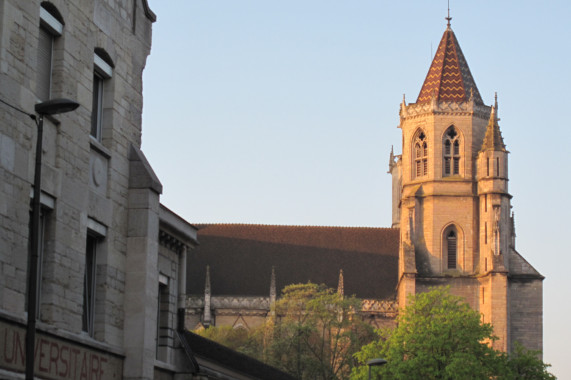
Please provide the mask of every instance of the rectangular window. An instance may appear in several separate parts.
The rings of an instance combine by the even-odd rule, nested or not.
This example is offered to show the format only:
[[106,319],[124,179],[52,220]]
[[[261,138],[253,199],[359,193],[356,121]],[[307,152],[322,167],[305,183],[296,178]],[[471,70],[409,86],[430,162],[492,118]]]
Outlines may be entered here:
[[490,174],[490,160],[491,159],[487,158],[487,176],[491,175]]
[[90,134],[98,141],[102,140],[104,106],[105,98],[104,99],[105,82],[112,77],[113,71],[113,67],[95,52],[94,57],[93,91],[91,125],[91,130]]
[[445,175],[450,175],[450,159],[451,158],[447,157],[445,159],[445,165],[444,169]]
[[420,160],[417,160],[416,163],[416,176],[419,177],[422,175],[421,168],[421,164]]
[[85,269],[84,278],[83,312],[83,331],[86,331],[90,336],[94,336],[94,319],[96,280],[97,250],[97,237],[88,234],[87,238],[86,247]]
[[88,217],[88,229],[86,241],[83,297],[83,308],[82,329],[93,337],[95,333],[95,313],[97,282],[97,266],[99,251],[102,245],[103,240],[106,235],[107,227]]
[[168,322],[169,318],[169,293],[168,288],[169,284],[168,277],[159,273],[158,307],[157,314],[157,335],[156,358],[165,361],[166,357],[165,351],[169,344],[169,335],[170,331]]
[[44,101],[50,99],[51,89],[52,65],[52,53],[54,36],[41,26],[39,35],[38,46],[37,93],[38,98]]
[[428,175],[428,164],[427,159],[424,159],[423,162],[423,175]]
[[40,26],[38,38],[37,73],[37,83],[36,94],[40,100],[44,101],[50,99],[51,95],[52,72],[53,50],[55,38],[59,36],[63,33],[63,24],[59,21],[49,12],[44,8],[40,6]]
[[91,135],[99,141],[101,141],[102,129],[103,97],[103,78],[99,74],[95,72],[93,76],[93,95],[92,110],[91,131]]
[[500,174],[500,167],[499,158],[496,158],[496,174],[499,178]]
[[[36,270],[36,313],[37,319],[41,319],[40,308],[42,297],[42,284],[44,268],[44,263],[46,259],[46,249],[48,245],[49,236],[46,232],[49,227],[51,212],[55,206],[55,199],[45,194],[41,194],[40,199],[40,218],[38,234],[38,258]],[[29,231],[30,237],[32,233],[32,220],[33,210],[30,208]],[[31,262],[31,244],[28,250],[29,254],[28,259],[28,268],[30,268]],[[32,188],[30,196],[33,203],[33,189]],[[26,310],[28,310],[28,305],[26,304]],[[30,275],[29,270],[27,275]]]

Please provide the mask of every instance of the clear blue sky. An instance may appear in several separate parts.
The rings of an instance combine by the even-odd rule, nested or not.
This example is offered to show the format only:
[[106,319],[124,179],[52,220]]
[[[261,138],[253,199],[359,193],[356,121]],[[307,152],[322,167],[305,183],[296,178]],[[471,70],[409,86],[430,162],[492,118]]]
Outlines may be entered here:
[[[150,0],[150,6],[159,18],[153,28],[153,47],[144,74],[143,149],[165,187],[161,202],[191,222],[226,222],[311,225],[391,226],[391,186],[387,168],[391,145],[400,154],[401,135],[397,127],[399,104],[404,93],[408,102],[415,101],[445,27],[446,1],[314,0],[269,1],[265,0]],[[452,25],[485,103],[492,104],[494,92],[498,91],[500,124],[510,155],[510,190],[516,218],[517,250],[547,278],[544,282],[544,360],[553,364],[552,371],[562,379],[571,378],[571,361],[568,353],[571,342],[571,284],[568,276],[571,258],[567,235],[571,205],[571,119],[568,114],[571,85],[571,3],[567,1],[486,1],[451,3]]]

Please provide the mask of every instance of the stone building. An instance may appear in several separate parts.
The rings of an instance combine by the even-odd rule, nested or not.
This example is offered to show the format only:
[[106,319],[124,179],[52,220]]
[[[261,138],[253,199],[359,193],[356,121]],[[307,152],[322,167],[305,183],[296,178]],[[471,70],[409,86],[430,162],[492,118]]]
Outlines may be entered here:
[[[177,374],[189,378],[226,378],[231,379],[286,378],[284,374],[251,359],[247,367],[225,364],[222,355],[241,361],[237,353],[227,352],[182,331],[186,281],[186,255],[197,243],[197,229],[160,204],[161,184],[141,150],[142,73],[151,48],[152,25],[156,18],[145,0],[92,0],[80,1],[1,0],[0,5],[0,203],[0,379],[22,379],[26,361],[25,339],[28,314],[34,322],[27,300],[29,278],[36,278],[36,317],[34,359],[35,377],[45,379],[173,379]],[[36,138],[40,129],[29,117],[38,103],[57,98],[73,99],[81,105],[74,112],[43,117],[43,130],[40,231],[37,276],[33,274],[30,241]]]
[[389,172],[392,176],[393,206],[392,229],[369,228],[237,225],[201,225],[198,234],[201,245],[190,254],[186,326],[192,328],[214,324],[248,328],[260,323],[269,311],[276,294],[284,285],[310,281],[327,285],[364,299],[361,313],[374,324],[390,324],[399,309],[407,305],[411,296],[434,286],[448,285],[452,293],[463,296],[473,308],[481,313],[484,321],[492,323],[499,339],[493,345],[508,352],[516,340],[531,349],[542,349],[542,276],[516,251],[514,222],[508,189],[508,152],[499,128],[497,98],[493,106],[485,106],[449,21],[416,102],[407,104],[404,98],[400,107],[400,128],[402,132],[402,155],[390,154]]
[[542,349],[542,277],[515,249],[514,217],[510,203],[512,197],[508,191],[508,153],[499,127],[497,96],[493,107],[485,106],[448,19],[448,24],[416,102],[407,104],[403,98],[400,109],[400,127],[403,137],[402,156],[391,155],[390,166],[394,188],[401,189],[393,199],[393,225],[400,227],[400,239],[397,296],[400,307],[408,304],[409,295],[424,291],[430,286],[449,285],[454,293],[461,295],[481,314],[484,322],[492,323],[499,340],[494,343],[495,347],[509,352],[515,340],[532,349]]

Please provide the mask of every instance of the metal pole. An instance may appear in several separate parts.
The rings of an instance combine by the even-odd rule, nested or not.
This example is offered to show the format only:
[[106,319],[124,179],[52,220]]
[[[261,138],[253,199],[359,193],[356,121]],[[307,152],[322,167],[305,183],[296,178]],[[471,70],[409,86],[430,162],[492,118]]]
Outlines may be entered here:
[[36,123],[37,127],[37,138],[35,163],[34,184],[32,214],[31,239],[31,251],[28,284],[28,295],[27,304],[28,308],[26,338],[25,346],[26,352],[26,380],[34,380],[34,357],[37,309],[36,311],[37,299],[37,277],[39,242],[40,220],[40,215],[41,177],[42,155],[43,119],[43,115],[39,115],[39,119]]

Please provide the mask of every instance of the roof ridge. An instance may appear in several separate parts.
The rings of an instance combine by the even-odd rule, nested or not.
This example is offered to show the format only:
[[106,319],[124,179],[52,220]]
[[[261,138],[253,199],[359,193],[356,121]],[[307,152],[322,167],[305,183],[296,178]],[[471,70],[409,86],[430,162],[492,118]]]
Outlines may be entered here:
[[349,229],[347,228],[360,229],[374,229],[393,230],[397,230],[398,228],[389,227],[367,226],[344,226],[322,225],[313,225],[301,224],[297,225],[293,224],[275,224],[253,223],[201,223],[193,222],[192,224],[199,227],[210,226],[239,226],[262,227],[295,227],[328,228],[334,229],[338,228]]

